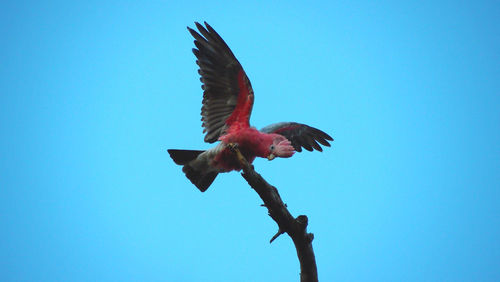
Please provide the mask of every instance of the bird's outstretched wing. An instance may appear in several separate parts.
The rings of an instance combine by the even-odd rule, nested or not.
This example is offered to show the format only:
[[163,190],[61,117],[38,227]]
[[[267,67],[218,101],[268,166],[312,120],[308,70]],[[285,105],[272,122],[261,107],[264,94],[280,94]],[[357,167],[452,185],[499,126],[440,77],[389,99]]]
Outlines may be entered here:
[[318,143],[329,147],[330,145],[329,141],[333,141],[333,138],[326,133],[320,130],[303,124],[292,122],[283,122],[279,123],[276,123],[265,127],[261,129],[261,132],[268,133],[274,133],[282,135],[288,139],[292,144],[292,145],[297,152],[302,152],[302,147],[309,151],[315,149],[322,152],[322,147]]
[[201,113],[205,136],[205,142],[214,143],[229,128],[233,126],[242,127],[249,127],[249,121],[254,99],[253,91],[249,80],[242,67],[228,46],[212,27],[205,22],[205,27],[196,22],[195,23],[199,33],[188,27],[188,30],[195,39],[194,43],[196,47],[193,52],[197,58],[196,62],[199,67],[199,74],[201,75],[202,89],[204,90]]

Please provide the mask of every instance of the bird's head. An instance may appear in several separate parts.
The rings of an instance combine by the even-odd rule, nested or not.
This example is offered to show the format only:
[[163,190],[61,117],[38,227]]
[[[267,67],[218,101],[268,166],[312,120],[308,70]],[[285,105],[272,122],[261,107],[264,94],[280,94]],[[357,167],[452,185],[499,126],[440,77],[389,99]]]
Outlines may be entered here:
[[270,160],[272,160],[276,157],[280,157],[285,158],[291,157],[295,152],[294,147],[292,146],[290,141],[283,136],[278,134],[274,134],[276,135],[273,139],[272,143],[269,147],[269,153],[266,157]]

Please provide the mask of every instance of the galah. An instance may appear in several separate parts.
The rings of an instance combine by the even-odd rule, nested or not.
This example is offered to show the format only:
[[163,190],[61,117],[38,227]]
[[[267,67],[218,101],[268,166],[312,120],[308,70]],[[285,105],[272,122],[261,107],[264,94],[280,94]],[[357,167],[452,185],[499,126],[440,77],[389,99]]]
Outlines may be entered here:
[[198,72],[201,76],[203,95],[201,112],[203,131],[206,135],[204,141],[210,143],[220,141],[217,146],[207,150],[167,150],[176,164],[183,166],[183,171],[189,180],[202,192],[206,191],[219,173],[242,169],[232,151],[228,147],[229,143],[235,144],[247,161],[251,164],[257,156],[271,160],[276,157],[287,158],[292,156],[296,151],[301,153],[302,147],[309,151],[315,150],[322,151],[322,147],[318,143],[325,146],[330,146],[328,141],[333,141],[332,137],[320,130],[306,125],[294,122],[283,122],[270,125],[259,130],[250,126],[249,120],[254,100],[254,93],[247,75],[229,47],[214,29],[205,22],[205,27],[196,22],[198,32],[188,27],[188,30],[194,38],[194,43],[196,47],[192,50],[197,59]]

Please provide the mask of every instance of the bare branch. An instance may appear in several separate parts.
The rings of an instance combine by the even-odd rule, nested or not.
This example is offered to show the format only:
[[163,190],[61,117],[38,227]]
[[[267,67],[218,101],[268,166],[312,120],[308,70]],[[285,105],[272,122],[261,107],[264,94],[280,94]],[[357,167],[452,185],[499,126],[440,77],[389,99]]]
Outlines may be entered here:
[[302,214],[296,218],[292,216],[283,202],[276,188],[265,181],[260,174],[257,173],[240,152],[235,144],[229,144],[228,146],[236,156],[241,166],[243,171],[242,175],[249,184],[258,194],[268,209],[270,217],[278,224],[279,230],[277,234],[272,237],[271,242],[283,233],[287,233],[293,241],[296,248],[297,254],[300,264],[300,282],[317,282],[318,280],[316,263],[312,243],[314,236],[312,233],[307,233],[308,217]]

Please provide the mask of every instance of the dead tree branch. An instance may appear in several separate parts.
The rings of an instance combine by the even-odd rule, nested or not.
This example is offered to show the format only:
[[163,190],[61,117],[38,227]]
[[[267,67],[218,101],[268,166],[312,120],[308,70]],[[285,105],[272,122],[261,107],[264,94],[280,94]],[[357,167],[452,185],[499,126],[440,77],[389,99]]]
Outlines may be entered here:
[[238,149],[236,145],[230,144],[229,147],[236,156],[241,166],[243,171],[242,175],[249,184],[258,194],[263,201],[268,210],[270,217],[277,223],[279,228],[277,233],[272,237],[271,242],[283,233],[287,233],[293,241],[296,248],[297,254],[300,264],[300,282],[318,282],[317,270],[314,252],[312,246],[312,241],[315,236],[311,233],[307,233],[308,217],[302,214],[296,218],[292,216],[283,202],[276,188],[265,181],[261,175],[257,173],[244,157]]

